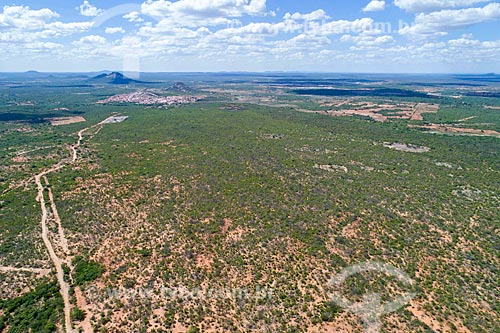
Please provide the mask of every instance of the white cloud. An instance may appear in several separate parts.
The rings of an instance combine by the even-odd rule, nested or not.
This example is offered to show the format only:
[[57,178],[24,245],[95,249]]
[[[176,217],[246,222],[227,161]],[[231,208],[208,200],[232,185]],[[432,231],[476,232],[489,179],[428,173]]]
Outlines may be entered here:
[[48,42],[38,42],[34,43],[30,43],[24,44],[24,46],[25,48],[33,50],[33,49],[40,50],[48,50],[63,49],[64,47],[64,45],[58,43]]
[[38,10],[32,10],[27,6],[4,6],[3,11],[0,15],[0,26],[15,28],[25,29],[30,30],[35,30],[44,27],[51,19],[59,17],[57,13],[47,8],[45,8]]
[[74,43],[79,45],[86,44],[104,44],[108,41],[104,37],[95,35],[91,35],[83,37],[78,41]]
[[385,9],[386,1],[372,0],[367,6],[363,8],[364,13],[365,12],[368,12],[381,11]]
[[483,22],[500,19],[500,3],[491,3],[484,7],[480,8],[472,8],[457,10],[446,10],[425,14],[423,13],[416,16],[414,25],[408,27],[402,28],[399,32],[404,35],[420,35],[424,36],[439,35],[446,35],[449,30],[457,29],[466,27]]
[[[392,30],[369,18],[331,21],[325,10],[320,9],[307,13],[291,12],[276,18],[266,7],[266,0],[143,0],[147,1],[135,11],[122,17],[136,24],[136,29],[126,29],[118,24],[110,26],[103,25],[101,37],[92,31],[93,21],[75,22],[64,20],[52,9],[33,9],[25,6],[0,6],[0,49],[5,50],[5,59],[30,59],[34,56],[47,59],[46,65],[63,61],[74,62],[73,58],[90,63],[123,62],[123,57],[130,56],[143,59],[142,64],[150,70],[169,70],[172,62],[184,70],[284,70],[288,69],[309,70],[340,70],[348,66],[357,70],[416,69],[446,71],[455,66],[462,71],[460,64],[480,64],[481,68],[500,68],[500,40],[483,41],[481,33],[476,31],[477,38],[467,34],[457,37],[431,42],[418,38],[396,38],[390,35]],[[400,33],[412,36],[442,36],[452,29],[461,29],[477,23],[500,19],[500,0],[485,5],[481,8],[463,8],[484,0],[423,0],[419,1],[395,0],[396,5],[407,11],[419,13],[411,26],[401,29]],[[390,2],[378,0],[365,0],[365,11],[381,10]],[[87,1],[79,0],[85,7],[81,10],[92,16],[100,11]],[[62,37],[75,35],[72,44]],[[24,60],[30,65],[32,60]]]
[[96,7],[90,4],[88,0],[84,0],[83,4],[78,7],[77,9],[79,9],[81,15],[89,17],[93,17],[97,16],[103,12],[103,10]]
[[374,20],[370,18],[364,18],[358,19],[352,21],[343,20],[333,21],[323,24],[320,28],[320,33],[328,35],[335,34],[348,34],[353,33],[358,34],[373,30],[374,28]]
[[123,16],[123,18],[128,20],[130,22],[135,22],[137,23],[144,22],[144,18],[143,20],[140,16],[141,15],[139,12],[135,11],[133,12],[131,12]]
[[20,46],[29,44],[31,49],[38,45],[46,49],[57,44],[41,40],[70,35],[74,33],[83,32],[87,30],[92,26],[93,22],[68,22],[52,21],[56,18],[59,18],[59,14],[50,9],[46,8],[34,10],[27,6],[4,6],[3,10],[0,14],[0,27],[2,27],[0,34],[0,41],[5,42],[25,43]]
[[300,20],[309,21],[314,21],[325,20],[329,18],[329,17],[324,10],[320,9],[307,14],[302,14],[297,12],[293,14],[287,13],[284,17],[285,21],[286,20],[290,19],[298,21]]
[[222,25],[230,23],[232,18],[242,17],[243,15],[258,16],[266,15],[266,0],[181,0],[174,2],[163,0],[149,0],[141,5],[141,13],[150,16],[169,20],[174,24],[181,26],[187,26]]
[[273,23],[251,23],[245,26],[235,29],[225,29],[217,31],[216,34],[223,33],[221,34],[228,33],[240,35],[256,34],[260,34],[275,35],[281,33],[291,33],[299,31],[303,26],[293,21],[284,21],[286,22]]
[[380,46],[384,45],[393,44],[395,41],[393,37],[388,35],[380,36],[363,35],[355,36],[349,35],[345,35],[340,38],[340,41],[353,43],[361,47],[369,47]]
[[108,27],[105,29],[105,33],[108,34],[125,33],[125,30],[121,27]]
[[449,8],[453,8],[468,7],[474,5],[478,3],[490,2],[492,0],[395,0],[394,3],[396,6],[409,12],[417,13],[420,12],[429,12]]
[[66,35],[74,33],[84,32],[88,30],[93,26],[94,22],[70,22],[66,23],[62,22],[53,22],[46,25],[44,29],[53,31],[55,35]]
[[266,13],[266,0],[251,0],[250,4],[246,6],[245,7],[245,12],[250,15],[256,16],[263,15]]
[[481,42],[477,40],[463,36],[463,37],[458,39],[450,40],[448,42],[449,45],[455,47],[474,46],[482,45],[481,44]]

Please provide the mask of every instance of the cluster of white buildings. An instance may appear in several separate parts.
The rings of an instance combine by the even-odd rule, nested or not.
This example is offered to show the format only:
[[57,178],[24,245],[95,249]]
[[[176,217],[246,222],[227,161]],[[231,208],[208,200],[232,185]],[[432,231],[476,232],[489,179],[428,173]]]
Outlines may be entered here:
[[191,96],[160,96],[153,93],[144,91],[135,92],[128,94],[122,94],[113,96],[103,100],[96,102],[100,104],[113,103],[131,103],[145,105],[173,105],[193,103],[199,100],[199,97]]

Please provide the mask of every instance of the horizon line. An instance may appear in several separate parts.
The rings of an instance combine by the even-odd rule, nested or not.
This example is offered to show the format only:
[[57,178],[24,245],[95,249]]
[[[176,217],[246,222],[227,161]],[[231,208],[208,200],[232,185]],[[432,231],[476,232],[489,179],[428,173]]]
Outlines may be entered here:
[[151,74],[234,74],[238,73],[251,74],[348,74],[393,75],[500,75],[499,73],[493,72],[415,72],[360,72],[316,71],[282,71],[278,70],[260,71],[246,71],[242,70],[226,71],[134,71],[112,70],[101,70],[79,71],[49,71],[28,70],[24,71],[0,71],[0,74],[25,74],[29,73],[52,74],[75,74],[98,73],[103,73],[107,72],[114,73]]

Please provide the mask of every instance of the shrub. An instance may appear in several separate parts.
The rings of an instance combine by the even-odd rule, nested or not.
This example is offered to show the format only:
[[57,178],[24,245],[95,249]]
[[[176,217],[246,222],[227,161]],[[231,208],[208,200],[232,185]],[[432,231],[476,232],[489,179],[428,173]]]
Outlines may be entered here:
[[82,286],[87,282],[93,281],[99,277],[105,272],[104,267],[100,264],[93,261],[87,260],[83,256],[78,256],[73,259],[74,271],[74,280],[77,285]]
[[72,310],[71,315],[72,320],[77,321],[82,321],[85,319],[86,315],[85,311],[79,308],[76,308]]

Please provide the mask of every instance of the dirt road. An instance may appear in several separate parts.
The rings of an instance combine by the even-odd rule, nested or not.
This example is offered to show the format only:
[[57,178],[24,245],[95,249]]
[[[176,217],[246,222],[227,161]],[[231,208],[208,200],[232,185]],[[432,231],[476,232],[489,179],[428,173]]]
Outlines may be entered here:
[[38,190],[37,200],[39,201],[42,212],[41,222],[42,230],[42,237],[43,241],[55,268],[56,268],[56,274],[64,304],[64,312],[66,333],[74,333],[71,322],[71,305],[69,299],[69,286],[64,279],[63,262],[56,254],[48,236],[47,219],[48,214],[44,197],[44,188],[41,179],[45,175],[56,171],[62,168],[64,165],[62,164],[35,176],[35,180]]
[[[64,305],[65,333],[77,333],[73,328],[71,318],[71,306],[69,294],[70,287],[68,283],[64,278],[64,274],[63,263],[69,263],[68,258],[61,259],[56,253],[53,245],[49,237],[49,232],[47,224],[48,216],[48,212],[44,195],[45,189],[44,184],[48,186],[49,182],[46,176],[63,168],[70,163],[75,163],[78,158],[78,150],[83,140],[83,133],[97,126],[104,126],[100,123],[78,131],[78,139],[76,144],[70,147],[72,154],[71,159],[65,158],[51,168],[36,175],[34,178],[38,189],[37,200],[40,204],[41,212],[41,222],[42,232],[41,237],[48,252],[51,260],[56,270],[56,275]],[[57,209],[52,191],[49,187],[47,187],[48,196],[53,215],[58,228],[59,244],[67,257],[69,254],[69,247]],[[43,177],[44,182],[42,182]]]

